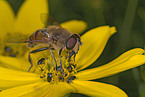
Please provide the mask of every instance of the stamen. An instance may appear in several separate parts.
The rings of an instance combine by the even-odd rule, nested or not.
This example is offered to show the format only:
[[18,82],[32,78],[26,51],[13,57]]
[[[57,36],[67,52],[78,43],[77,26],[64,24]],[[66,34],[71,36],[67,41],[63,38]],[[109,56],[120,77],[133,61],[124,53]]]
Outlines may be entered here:
[[6,46],[5,49],[6,52],[12,52],[12,49]]
[[7,46],[4,48],[4,50],[3,55],[7,56],[16,57],[16,54],[18,53],[14,53],[12,48],[11,48]]
[[59,81],[64,81],[64,79],[63,75],[60,75],[59,77]]
[[72,72],[72,68],[73,69],[71,65],[70,64],[67,68],[69,72]]
[[37,64],[40,65],[40,64],[44,64],[45,58],[41,58],[38,62]]
[[74,80],[76,77],[77,76],[71,76],[67,81],[67,83],[73,82],[71,81]]
[[69,83],[73,81],[71,80],[73,80],[77,77],[73,76],[77,73],[75,66],[76,68],[76,63],[75,65],[74,61],[69,62],[67,61],[69,60],[64,57],[62,57],[62,65],[63,71],[62,73],[61,67],[59,62],[59,58],[56,58],[58,66],[54,68],[54,63],[55,65],[54,59],[51,57],[47,58],[42,58],[39,60],[38,61],[38,66],[36,70],[35,71],[35,72],[40,73],[40,78],[41,78],[45,81],[52,83],[61,82],[65,82]]
[[50,82],[51,82],[52,77],[52,73],[48,73],[47,76],[47,81]]

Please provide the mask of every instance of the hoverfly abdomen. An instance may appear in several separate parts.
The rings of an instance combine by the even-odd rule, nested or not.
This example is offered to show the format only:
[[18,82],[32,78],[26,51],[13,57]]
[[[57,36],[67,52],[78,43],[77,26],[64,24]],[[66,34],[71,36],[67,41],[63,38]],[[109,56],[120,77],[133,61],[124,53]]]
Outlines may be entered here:
[[32,47],[31,48],[35,46],[36,45],[48,44],[50,41],[50,37],[48,33],[47,34],[47,29],[46,28],[44,29],[40,29],[35,32],[32,34],[31,35],[28,40],[28,47]]

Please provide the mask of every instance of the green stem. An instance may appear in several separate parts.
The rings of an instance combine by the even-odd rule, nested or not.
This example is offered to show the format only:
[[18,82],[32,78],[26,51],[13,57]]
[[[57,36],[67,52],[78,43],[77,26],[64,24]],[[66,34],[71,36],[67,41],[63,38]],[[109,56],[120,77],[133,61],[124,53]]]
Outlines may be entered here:
[[136,10],[138,3],[139,0],[129,0],[126,13],[124,21],[122,27],[121,31],[117,34],[119,34],[119,40],[120,38],[118,45],[117,52],[123,51],[131,47],[130,44],[131,44],[131,40],[132,28],[133,24],[136,11]]
[[89,28],[93,28],[99,25],[104,25],[105,23],[103,11],[103,8],[104,0],[98,0],[100,1],[94,0],[81,0],[79,1],[82,8],[83,13],[86,21],[87,21]]
[[144,84],[144,88],[141,95],[139,96],[141,97],[145,97],[145,86]]

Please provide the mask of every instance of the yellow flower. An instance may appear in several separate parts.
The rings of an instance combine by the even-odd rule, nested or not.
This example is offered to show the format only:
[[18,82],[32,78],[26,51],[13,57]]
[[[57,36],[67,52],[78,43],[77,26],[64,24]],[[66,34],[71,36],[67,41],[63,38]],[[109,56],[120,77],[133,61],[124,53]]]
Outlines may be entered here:
[[[89,80],[97,79],[113,75],[126,70],[139,66],[145,63],[145,55],[141,55],[145,52],[143,49],[137,48],[131,50],[126,52],[111,62],[102,66],[86,70],[81,70],[90,65],[99,57],[103,50],[110,36],[116,32],[115,27],[104,26],[98,27],[91,30],[85,33],[81,38],[81,40],[83,43],[77,55],[76,54],[75,64],[72,64],[71,70],[68,67],[68,63],[62,55],[62,62],[64,70],[65,76],[60,76],[63,74],[50,67],[53,67],[53,61],[51,57],[52,56],[48,57],[44,63],[32,68],[31,72],[27,72],[29,68],[30,63],[22,58],[11,57],[7,56],[0,56],[0,90],[2,90],[0,93],[0,97],[17,97],[21,96],[26,97],[61,97],[69,93],[81,93],[89,96],[98,97],[127,97],[126,93],[122,91],[122,90],[115,86],[103,83],[90,81]],[[36,15],[31,15],[31,12],[27,13],[28,9],[28,5],[31,5],[32,9],[40,4],[39,9],[44,5],[39,2],[43,2],[47,0],[37,0],[38,4],[33,6],[34,1],[36,4],[36,0],[27,0],[22,7],[20,12],[24,14],[22,15],[18,14],[17,18],[21,15],[21,19],[15,19],[19,21],[17,27],[13,27],[19,29],[13,31],[20,31],[20,33],[29,33],[33,32],[32,30],[37,30],[37,28],[33,28],[33,26],[28,26],[32,24],[34,25],[35,21],[29,22],[31,23],[25,24],[27,19],[24,19],[25,16],[31,16],[31,20]],[[10,13],[9,17],[11,16],[12,12],[9,13],[10,9],[5,1],[1,0],[0,4],[7,8],[6,14]],[[68,24],[66,26],[65,22],[63,27],[67,27],[77,32],[82,31],[79,29],[74,30],[73,27],[80,27],[78,26]],[[7,30],[3,29],[3,27],[8,27],[10,26],[0,24],[0,26],[3,32],[7,33]],[[52,72],[52,77],[48,75]],[[35,64],[39,60],[35,60]],[[30,29],[30,30],[27,30],[27,26]],[[3,42],[2,46],[5,46]],[[49,68],[46,66],[50,66]],[[44,69],[43,71],[40,69]],[[22,26],[27,25],[24,27]]]
[[[28,36],[29,36],[35,31],[39,29],[44,28],[45,24],[43,23],[46,22],[41,20],[45,20],[45,17],[42,17],[43,14],[48,14],[48,0],[25,0],[21,7],[20,8],[16,16],[14,14],[12,8],[11,8],[6,0],[0,0],[0,7],[1,5],[0,12],[1,12],[0,17],[0,27],[1,31],[0,36],[0,44],[1,42],[0,49],[0,54],[5,55],[20,57],[24,55],[24,51],[25,53],[28,49],[26,45],[24,44],[14,44],[6,42],[8,41],[14,42],[23,41],[27,40]],[[78,20],[71,20],[60,24],[65,28],[66,28],[75,33],[79,33],[85,30],[87,26],[87,25],[84,21]],[[22,51],[23,48],[23,53]],[[10,52],[9,50],[10,48]],[[20,40],[17,40],[18,39]],[[7,50],[9,51],[6,51]]]

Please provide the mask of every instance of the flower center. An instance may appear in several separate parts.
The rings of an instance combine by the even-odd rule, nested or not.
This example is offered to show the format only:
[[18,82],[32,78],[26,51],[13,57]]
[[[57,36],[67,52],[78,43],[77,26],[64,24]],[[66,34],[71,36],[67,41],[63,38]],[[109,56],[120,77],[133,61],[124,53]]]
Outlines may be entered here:
[[63,65],[62,68],[62,70],[59,62],[59,58],[56,58],[57,62],[55,63],[54,59],[51,57],[48,58],[41,58],[38,62],[38,67],[36,69],[36,73],[37,71],[40,75],[40,79],[41,77],[42,79],[51,83],[61,82],[65,82],[69,83],[77,77],[74,76],[77,72],[75,68],[76,66],[75,62],[71,60],[70,62],[67,61],[69,60],[64,57],[61,58],[62,64]]
[[16,57],[16,53],[13,52],[13,49],[7,46],[5,46],[3,53],[3,55],[14,57]]
[[7,32],[7,34],[4,38],[4,40],[1,40],[1,49],[0,53],[2,53],[2,55],[6,56],[15,57],[19,57],[24,55],[27,50],[28,52],[28,48],[29,49],[25,43],[26,39],[27,39],[27,35],[22,34],[21,32],[17,32],[11,33],[12,32]]

